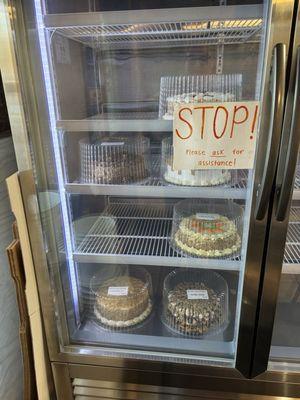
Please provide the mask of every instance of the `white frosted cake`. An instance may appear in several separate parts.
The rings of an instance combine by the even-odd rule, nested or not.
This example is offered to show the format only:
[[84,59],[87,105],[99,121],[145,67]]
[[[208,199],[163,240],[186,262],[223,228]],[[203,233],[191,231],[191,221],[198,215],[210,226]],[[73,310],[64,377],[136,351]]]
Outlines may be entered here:
[[172,139],[170,137],[163,139],[162,144],[161,175],[166,182],[178,185],[195,186],[211,186],[225,184],[231,181],[232,177],[231,172],[228,170],[221,169],[205,170],[188,170],[190,169],[174,170],[173,167],[173,152]]
[[212,186],[217,185],[224,184],[230,181],[231,177],[230,171],[226,170],[173,170],[172,166],[167,163],[165,172],[164,173],[164,179],[168,182],[179,185],[196,186]]
[[96,292],[96,299],[94,309],[95,316],[101,323],[109,327],[121,328],[133,326],[145,320],[151,312],[152,308],[152,304],[147,284],[140,279],[130,276],[119,276],[108,280],[103,283]]
[[193,92],[189,93],[178,94],[173,96],[167,97],[166,102],[167,100],[167,111],[163,117],[163,119],[169,119],[167,120],[173,119],[174,108],[176,104],[189,103],[217,102],[226,102],[235,101],[237,97],[233,94],[228,92],[227,93],[217,92],[210,92],[198,93]]

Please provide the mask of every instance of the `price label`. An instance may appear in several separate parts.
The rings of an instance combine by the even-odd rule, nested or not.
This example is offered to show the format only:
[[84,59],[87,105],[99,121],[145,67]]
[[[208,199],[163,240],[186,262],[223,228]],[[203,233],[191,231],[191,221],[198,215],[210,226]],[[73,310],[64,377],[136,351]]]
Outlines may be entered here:
[[207,290],[200,290],[192,289],[188,289],[187,292],[187,296],[188,300],[195,300],[199,299],[208,300],[209,298]]
[[124,142],[103,142],[102,141],[101,146],[123,146],[124,144]]
[[225,169],[249,169],[253,168],[254,159],[259,117],[259,102],[255,101],[246,101],[242,102],[194,103],[177,104],[174,108],[173,129],[173,144],[174,148],[173,167],[174,170]]
[[121,287],[109,287],[108,290],[108,295],[111,296],[127,296],[128,294],[128,286],[125,286]]
[[220,217],[219,216],[218,214],[200,213],[196,213],[196,218],[199,219],[203,220],[212,221],[216,220]]

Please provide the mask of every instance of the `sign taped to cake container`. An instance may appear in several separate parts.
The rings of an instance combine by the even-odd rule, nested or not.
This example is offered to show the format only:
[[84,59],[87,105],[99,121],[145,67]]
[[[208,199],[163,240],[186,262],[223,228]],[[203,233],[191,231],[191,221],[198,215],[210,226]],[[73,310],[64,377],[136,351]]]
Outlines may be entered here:
[[259,118],[259,101],[238,101],[240,102],[204,103],[177,104],[174,109],[173,132],[173,144],[174,148],[173,169],[176,170],[188,169],[192,170],[215,169],[252,169],[254,164],[255,148]]

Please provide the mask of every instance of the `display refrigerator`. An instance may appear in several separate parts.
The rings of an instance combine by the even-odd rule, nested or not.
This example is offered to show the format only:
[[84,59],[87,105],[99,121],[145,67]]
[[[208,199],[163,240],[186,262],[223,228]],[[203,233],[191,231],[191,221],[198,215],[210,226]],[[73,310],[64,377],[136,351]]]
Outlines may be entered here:
[[[205,390],[266,395],[297,396],[300,390],[300,315],[299,311],[300,215],[300,171],[297,162],[300,134],[299,109],[300,66],[298,1],[288,0],[151,0],[130,1],[82,0],[1,0],[1,41],[4,50],[0,59],[19,171],[18,175],[34,264],[47,346],[58,398],[194,398]],[[226,107],[240,108],[242,103],[256,104],[256,143],[245,157],[253,157],[253,162],[238,168],[222,162],[222,151],[215,154],[214,168],[178,167],[181,161],[175,142],[176,110],[184,106],[214,108],[214,103],[227,114]]]

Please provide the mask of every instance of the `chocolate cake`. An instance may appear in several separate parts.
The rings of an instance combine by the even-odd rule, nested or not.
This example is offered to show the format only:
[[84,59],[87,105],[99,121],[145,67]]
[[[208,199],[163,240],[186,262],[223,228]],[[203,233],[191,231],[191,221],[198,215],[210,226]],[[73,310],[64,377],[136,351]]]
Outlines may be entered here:
[[222,313],[222,295],[218,295],[214,290],[208,287],[203,282],[187,282],[185,281],[178,284],[167,294],[166,315],[166,322],[168,326],[175,330],[188,335],[202,335],[206,333],[210,330],[223,324],[225,316]]
[[82,181],[89,183],[104,184],[123,184],[141,181],[150,176],[150,162],[149,158],[150,150],[150,146],[149,139],[141,136],[131,137],[125,136],[106,136],[91,143],[87,143],[82,140],[80,144],[81,162],[81,175]]

